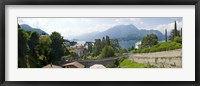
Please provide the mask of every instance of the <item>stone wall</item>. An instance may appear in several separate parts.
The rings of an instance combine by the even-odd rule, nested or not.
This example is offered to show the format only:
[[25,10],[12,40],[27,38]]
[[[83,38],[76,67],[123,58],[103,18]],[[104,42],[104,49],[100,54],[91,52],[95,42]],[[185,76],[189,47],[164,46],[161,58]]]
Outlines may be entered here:
[[181,68],[182,66],[182,57],[134,57],[136,58],[132,58],[135,62],[147,64],[150,64],[160,68]]
[[138,53],[130,55],[129,59],[135,60],[134,61],[139,63],[150,64],[160,68],[181,68],[182,66],[182,49],[175,49],[177,50],[163,51],[159,52],[147,53]]

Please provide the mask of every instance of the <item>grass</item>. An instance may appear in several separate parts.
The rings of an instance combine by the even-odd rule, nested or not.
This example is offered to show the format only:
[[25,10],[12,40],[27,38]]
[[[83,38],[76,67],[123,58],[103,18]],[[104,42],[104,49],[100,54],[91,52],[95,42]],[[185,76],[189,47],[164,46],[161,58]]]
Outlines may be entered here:
[[142,53],[155,52],[164,51],[178,49],[182,48],[182,44],[181,43],[173,42],[163,42],[161,43],[160,43],[151,47],[152,48],[145,48],[136,50],[135,53]]

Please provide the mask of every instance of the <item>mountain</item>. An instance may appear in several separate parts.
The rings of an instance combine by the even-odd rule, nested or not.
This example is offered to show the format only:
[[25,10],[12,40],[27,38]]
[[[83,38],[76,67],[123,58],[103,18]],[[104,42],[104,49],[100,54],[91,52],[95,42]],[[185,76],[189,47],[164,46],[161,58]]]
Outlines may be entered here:
[[94,41],[94,39],[101,39],[107,35],[112,39],[118,39],[119,43],[122,48],[126,48],[126,49],[130,47],[135,46],[135,42],[136,43],[141,40],[142,40],[142,38],[149,34],[153,34],[152,33],[157,35],[159,41],[161,41],[165,39],[164,35],[159,31],[157,30],[140,30],[136,27],[134,25],[130,24],[131,25],[119,25],[112,27],[105,31],[101,32],[96,32],[84,34],[73,38],[80,41]]
[[20,27],[25,30],[30,31],[35,31],[42,35],[47,35],[49,34],[39,28],[33,28],[30,26],[26,24],[21,24]]
[[90,33],[78,36],[73,39],[77,39],[83,41],[93,41],[95,39],[101,38],[106,36],[107,34],[110,38],[114,39],[123,40],[123,41],[136,40],[140,40],[148,34],[151,34],[152,33],[157,35],[159,40],[164,40],[164,36],[160,31],[156,30],[140,30],[136,27],[134,25],[130,24],[131,25],[119,25],[112,27],[107,30],[102,32],[98,32]]

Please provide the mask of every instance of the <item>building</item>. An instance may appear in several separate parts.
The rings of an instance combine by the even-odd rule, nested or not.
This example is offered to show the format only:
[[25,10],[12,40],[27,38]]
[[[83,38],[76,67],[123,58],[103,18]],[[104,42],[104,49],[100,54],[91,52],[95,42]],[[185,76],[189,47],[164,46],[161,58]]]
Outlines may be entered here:
[[80,57],[86,55],[88,52],[86,48],[81,44],[82,45],[76,45],[70,48],[73,50],[77,53],[78,57]]
[[141,41],[135,43],[135,47],[136,49],[140,49],[141,47]]
[[74,62],[73,62],[62,65],[64,68],[82,68],[86,67],[82,64],[76,61]]
[[49,64],[43,67],[44,68],[61,68],[63,67],[51,64]]

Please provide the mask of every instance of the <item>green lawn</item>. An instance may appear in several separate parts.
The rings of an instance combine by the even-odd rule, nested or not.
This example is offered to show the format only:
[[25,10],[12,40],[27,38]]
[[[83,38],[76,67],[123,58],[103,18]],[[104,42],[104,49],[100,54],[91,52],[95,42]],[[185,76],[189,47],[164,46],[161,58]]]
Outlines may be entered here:
[[144,68],[145,66],[145,65],[141,63],[137,63],[131,60],[124,59],[119,65],[118,67],[121,68]]

